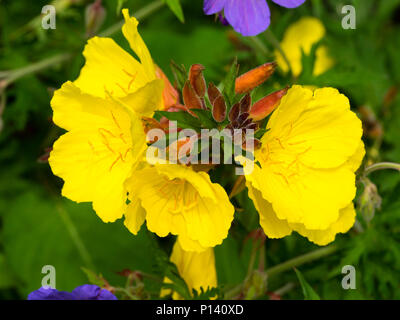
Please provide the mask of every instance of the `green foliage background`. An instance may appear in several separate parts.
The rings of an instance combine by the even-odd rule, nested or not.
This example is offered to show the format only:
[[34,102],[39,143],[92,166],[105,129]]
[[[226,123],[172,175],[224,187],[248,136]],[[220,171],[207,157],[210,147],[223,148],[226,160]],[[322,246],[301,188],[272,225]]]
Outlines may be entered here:
[[[143,228],[137,237],[131,235],[120,221],[112,224],[103,224],[88,204],[76,204],[60,196],[62,181],[53,176],[47,163],[39,163],[39,159],[63,131],[51,122],[50,102],[53,90],[59,88],[64,81],[76,79],[84,62],[81,54],[85,41],[84,9],[91,1],[80,0],[57,13],[57,29],[43,31],[37,18],[47,1],[0,1],[0,70],[17,69],[56,55],[70,53],[69,58],[49,68],[21,77],[5,89],[4,96],[5,109],[1,116],[2,128],[0,132],[0,299],[25,299],[28,293],[41,287],[43,265],[55,265],[57,272],[57,289],[68,290],[89,281],[82,267],[103,275],[114,286],[124,286],[125,278],[116,273],[124,269],[139,270],[159,278],[169,267],[166,261],[174,241],[172,237],[160,240]],[[317,78],[309,76],[306,69],[297,81],[301,84],[336,87],[350,98],[354,111],[367,110],[374,121],[365,121],[366,129],[367,162],[400,161],[400,23],[400,0],[309,0],[297,10],[288,10],[271,4],[272,16],[271,30],[279,40],[288,26],[302,16],[315,16],[323,20],[328,35],[323,39],[336,63],[334,68]],[[358,226],[345,235],[338,235],[331,254],[298,267],[309,285],[322,299],[400,299],[400,175],[396,172],[381,171],[370,176],[384,201],[371,222],[367,223],[359,211]],[[240,74],[261,63],[274,60],[273,47],[264,37],[260,37],[261,44],[234,34],[229,27],[224,27],[202,13],[202,0],[181,0],[185,22],[181,23],[166,5],[140,22],[140,31],[157,64],[172,78],[169,66],[171,60],[188,67],[195,62],[206,66],[205,76],[208,80],[218,83],[224,79],[235,56],[240,60]],[[222,291],[240,284],[246,277],[253,244],[248,238],[249,233],[259,227],[257,213],[244,190],[233,202],[239,208],[229,236],[222,245],[215,248],[218,278]],[[266,240],[264,256],[258,257],[255,266],[263,259],[266,269],[319,248],[295,234],[282,240]],[[304,299],[295,270],[288,268],[267,278],[268,287],[256,296],[261,299],[269,299],[271,292],[280,291],[283,299]],[[118,5],[129,8],[132,15],[151,1],[144,0],[112,1],[103,0],[108,15],[98,32],[102,32],[122,19]],[[277,73],[268,82],[256,91],[255,96],[260,97],[294,82],[291,78]],[[347,4],[355,5],[357,13],[357,30],[343,30],[341,26],[341,7]],[[343,290],[341,286],[341,267],[348,264],[354,265],[357,271],[357,290]],[[145,280],[146,297],[157,298],[160,283]],[[234,184],[221,169],[212,173],[229,192]],[[119,30],[111,36],[128,51],[127,44]],[[369,131],[371,125],[382,126],[383,135],[377,137]],[[312,57],[305,57],[304,64],[312,63]],[[256,290],[250,280],[249,286]],[[172,8],[179,14],[179,8]]]

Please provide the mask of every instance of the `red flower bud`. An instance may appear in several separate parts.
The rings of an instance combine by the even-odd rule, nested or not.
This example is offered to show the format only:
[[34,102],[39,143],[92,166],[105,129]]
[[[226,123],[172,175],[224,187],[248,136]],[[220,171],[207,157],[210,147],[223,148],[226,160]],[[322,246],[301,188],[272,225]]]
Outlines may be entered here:
[[203,71],[206,68],[200,64],[195,64],[191,66],[189,73],[189,80],[194,90],[200,98],[204,98],[206,90],[206,82],[204,78]]
[[222,95],[220,95],[214,100],[213,105],[212,114],[214,119],[218,122],[222,122],[225,120],[226,116],[226,112],[227,110],[225,101]]
[[192,109],[202,109],[203,107],[202,101],[194,89],[190,82],[191,81],[186,81],[186,82],[183,89],[183,101],[187,108]]
[[252,90],[266,81],[274,72],[276,67],[276,62],[267,63],[260,66],[254,69],[253,69],[237,78],[236,81],[235,91],[239,94],[248,92]]
[[263,98],[258,101],[251,107],[250,112],[250,116],[254,121],[258,121],[263,119],[267,117],[279,104],[283,96],[287,93],[288,89],[289,88],[285,88],[285,89],[280,90],[273,93]]

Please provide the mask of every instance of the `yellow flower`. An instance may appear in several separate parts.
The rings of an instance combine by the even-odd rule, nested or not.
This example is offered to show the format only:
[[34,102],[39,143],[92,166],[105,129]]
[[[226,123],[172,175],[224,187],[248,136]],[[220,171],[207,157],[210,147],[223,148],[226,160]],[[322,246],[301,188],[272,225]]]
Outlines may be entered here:
[[[310,54],[313,45],[320,41],[325,35],[325,29],[321,21],[316,18],[310,17],[304,17],[297,22],[291,25],[285,32],[281,47],[289,61],[294,76],[299,76],[302,71],[302,49],[306,55]],[[313,73],[316,77],[317,76],[325,72],[333,66],[333,60],[329,55],[326,46],[319,46],[316,51],[316,58]],[[276,49],[275,53],[278,65],[285,73],[289,71],[289,68],[286,62],[280,53]]]
[[135,172],[126,182],[130,202],[125,217],[125,225],[133,234],[137,233],[145,219],[147,223],[147,228],[162,238],[170,234],[179,235],[178,240],[183,249],[187,251],[204,251],[208,247],[212,247],[221,243],[227,236],[233,217],[234,209],[224,189],[218,183],[212,183],[206,172],[196,172],[190,167],[174,164],[161,164],[153,166],[148,166]]
[[246,181],[250,196],[260,214],[260,223],[269,238],[281,238],[290,234],[294,230],[318,245],[325,245],[334,240],[336,234],[346,232],[354,225],[355,213],[352,202],[356,192],[354,173],[360,165],[365,153],[364,146],[361,139],[362,133],[362,123],[350,109],[349,100],[334,88],[325,88],[312,91],[299,86],[294,86],[289,91],[269,120],[266,133],[261,140],[261,148],[254,153],[259,165],[254,165],[254,169],[251,173],[245,166]]
[[[146,147],[145,134],[140,115],[151,115],[162,103],[163,80],[156,79],[154,65],[147,49],[137,31],[137,22],[135,18],[129,18],[128,11],[123,11],[126,21],[122,31],[141,60],[141,64],[117,46],[110,38],[95,38],[91,40],[84,51],[87,61],[77,81],[65,83],[55,94],[51,102],[54,123],[68,131],[55,142],[49,160],[53,173],[65,181],[61,194],[75,202],[93,202],[93,208],[104,222],[114,221],[122,216],[126,208],[126,192],[124,182],[130,174],[133,166],[139,161]],[[128,73],[135,74],[134,81],[129,77]],[[128,92],[119,89],[120,85]]]
[[133,92],[142,87],[146,84],[156,79],[155,67],[151,56],[137,29],[138,23],[136,18],[130,17],[127,9],[122,10],[125,20],[122,31],[132,50],[136,53],[140,60],[140,62],[122,48],[112,38],[98,37],[94,37],[90,39],[85,47],[83,54],[85,56],[86,62],[81,71],[78,79],[73,83],[86,93],[105,98],[105,90],[118,97],[123,97]]
[[[176,241],[171,254],[170,261],[175,264],[182,279],[184,279],[191,294],[193,289],[200,293],[201,288],[205,291],[212,288],[217,287],[217,278],[215,264],[214,248],[208,248],[204,251],[199,253],[197,252],[190,252],[183,250],[178,241]],[[169,294],[171,290],[165,289],[161,291],[161,297]],[[172,298],[175,299],[181,299],[180,295],[174,291]],[[170,281],[168,278],[163,281],[169,283]]]

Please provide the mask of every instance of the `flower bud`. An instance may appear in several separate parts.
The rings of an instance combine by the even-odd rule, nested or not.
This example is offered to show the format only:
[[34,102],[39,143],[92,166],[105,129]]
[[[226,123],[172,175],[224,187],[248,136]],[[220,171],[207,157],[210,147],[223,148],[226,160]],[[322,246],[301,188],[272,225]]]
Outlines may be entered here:
[[228,115],[228,117],[230,121],[230,122],[234,122],[236,120],[240,113],[240,104],[238,103],[233,106],[232,107]]
[[220,95],[214,100],[213,105],[212,114],[214,119],[218,122],[222,122],[225,120],[226,116],[226,104],[223,96],[221,95]]
[[106,12],[103,6],[102,5],[101,0],[96,0],[96,1],[86,7],[85,14],[86,36],[89,38],[95,35],[102,25],[104,21],[106,16]]
[[258,121],[263,119],[267,117],[279,104],[283,96],[287,93],[288,89],[289,88],[285,88],[285,89],[280,90],[273,93],[263,98],[258,101],[251,107],[250,112],[250,116],[254,121]]
[[253,69],[237,78],[235,88],[236,93],[239,94],[248,92],[252,90],[266,81],[274,72],[276,67],[276,62],[267,63],[260,66],[254,69]]
[[210,81],[208,88],[208,96],[211,104],[213,105],[216,98],[217,99],[220,95],[221,97],[221,93],[217,87],[211,82]]
[[376,210],[380,210],[382,200],[378,192],[376,185],[368,179],[363,179],[364,189],[362,194],[359,199],[359,205],[361,213],[365,221],[366,221],[368,225],[375,215]]
[[237,119],[237,123],[238,122],[241,127],[242,125],[248,118],[249,117],[249,113],[245,112],[246,113],[241,113]]
[[203,107],[201,99],[195,91],[190,81],[186,81],[186,82],[183,89],[183,100],[186,107],[190,109],[202,109]]
[[251,104],[251,98],[250,94],[247,94],[241,99],[240,104],[240,113],[245,113],[249,111]]
[[204,98],[206,90],[206,82],[204,78],[203,71],[206,68],[200,64],[195,64],[191,66],[189,73],[189,80],[194,90],[200,98]]

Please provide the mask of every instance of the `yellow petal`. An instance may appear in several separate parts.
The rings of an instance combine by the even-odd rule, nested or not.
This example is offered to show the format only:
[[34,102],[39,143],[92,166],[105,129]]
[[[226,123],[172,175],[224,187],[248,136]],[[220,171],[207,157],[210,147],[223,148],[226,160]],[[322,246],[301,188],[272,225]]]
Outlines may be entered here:
[[162,108],[163,106],[163,101],[162,96],[164,85],[163,80],[156,79],[150,82],[135,92],[128,95],[122,98],[120,100],[133,110],[141,115],[146,116],[152,116],[153,112]]
[[319,46],[316,51],[315,55],[316,55],[313,73],[313,75],[318,76],[324,73],[333,67],[334,63],[334,60],[330,57],[327,46]]
[[[325,34],[325,28],[321,21],[316,18],[310,17],[304,17],[297,22],[291,25],[286,31],[283,39],[281,43],[281,47],[289,61],[294,75],[299,76],[302,71],[302,50],[306,55],[310,54],[312,46],[323,38]],[[316,59],[314,69],[314,75],[319,75],[332,67],[333,61],[329,56],[326,47],[321,46],[316,50]],[[289,70],[288,66],[280,52],[276,50],[275,53],[277,62],[280,68],[285,72]]]
[[210,247],[221,243],[227,235],[233,216],[234,210],[223,188],[219,185],[211,182],[209,176],[203,172],[195,172],[190,168],[178,165],[157,165],[154,167],[150,167],[137,171],[126,183],[129,193],[140,198],[142,205],[146,211],[147,228],[151,231],[162,237],[169,234],[182,235],[181,242],[183,247],[198,251],[203,251],[205,247]]
[[[212,288],[217,287],[217,279],[215,263],[215,257],[213,248],[209,248],[201,253],[185,251],[183,250],[178,241],[176,241],[170,259],[176,266],[181,277],[185,280],[191,294],[193,289],[200,293],[201,288],[205,291]],[[174,299],[179,299],[180,297],[175,293],[173,296]]]
[[[146,146],[143,128],[139,117],[133,112],[129,113],[115,101],[95,97],[82,92],[70,82],[63,85],[61,89],[57,90],[51,103],[54,111],[54,122],[61,127],[70,130],[56,141],[50,155],[49,162],[54,174],[62,178],[65,183],[61,194],[77,202],[91,201],[96,212],[105,222],[113,221],[121,217],[125,209],[126,193],[124,182],[129,175],[138,155],[136,150],[141,150]],[[132,140],[132,131],[136,139]]]
[[262,197],[261,192],[256,189],[252,187],[251,183],[247,182],[248,192],[249,197],[253,200],[255,207],[259,213],[260,219],[260,224],[264,231],[266,235],[270,238],[282,238],[291,234],[292,230],[286,220],[282,220],[278,218],[273,210],[271,203],[270,203]]
[[354,155],[349,159],[348,164],[349,165],[350,165],[351,170],[356,171],[358,170],[364,158],[366,152],[365,151],[365,147],[363,141],[361,140],[359,145]]
[[155,66],[152,58],[147,47],[144,42],[139,33],[137,27],[139,23],[135,17],[130,17],[128,9],[123,9],[122,11],[125,21],[125,23],[122,28],[122,32],[129,43],[132,50],[136,53],[139,58],[147,76],[148,76],[148,81],[154,80],[156,77],[155,70]]
[[355,212],[353,202],[340,211],[339,219],[331,225],[328,229],[322,230],[311,230],[307,229],[302,225],[291,224],[291,227],[300,234],[306,237],[311,241],[318,245],[323,246],[328,244],[334,241],[336,234],[341,233],[345,233],[354,225],[356,213]]
[[105,97],[105,90],[118,97],[122,97],[137,90],[153,79],[152,75],[147,74],[148,71],[134,58],[120,47],[110,38],[105,38],[95,37],[90,39],[85,47],[83,54],[85,56],[86,62],[80,73],[79,78],[73,83],[84,92],[100,97]]
[[145,210],[143,208],[140,203],[140,199],[133,198],[133,200],[128,204],[127,209],[125,215],[124,225],[126,226],[129,231],[135,235],[138,233],[145,220],[146,214]]
[[287,172],[286,167],[278,164],[262,168],[255,166],[252,174],[246,176],[246,179],[251,182],[254,187],[261,191],[263,198],[270,202],[279,219],[286,220],[291,223],[303,223],[307,228],[314,229],[325,229],[331,224],[338,219],[339,210],[344,207],[353,200],[356,191],[355,182],[355,176],[352,170],[346,165],[332,169],[315,169],[304,166],[301,166],[292,172]]
[[278,161],[291,162],[295,161],[314,168],[332,168],[344,164],[356,151],[359,145],[362,134],[362,123],[351,110],[348,99],[333,88],[316,89],[312,96],[311,91],[295,85],[282,100],[280,105],[271,118],[268,124],[270,131],[266,133],[262,139],[263,149],[265,159],[270,153],[272,161]]
[[69,132],[60,137],[54,144],[52,152],[50,154],[49,163],[54,174],[62,178],[65,182],[62,191],[62,195],[76,202],[93,202],[93,208],[99,216],[104,222],[111,222],[121,217],[125,209],[126,191],[124,190],[123,183],[130,171],[130,165],[126,162],[115,160],[119,157],[114,154],[103,144],[96,131],[77,131]]

